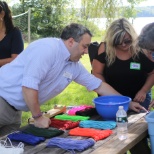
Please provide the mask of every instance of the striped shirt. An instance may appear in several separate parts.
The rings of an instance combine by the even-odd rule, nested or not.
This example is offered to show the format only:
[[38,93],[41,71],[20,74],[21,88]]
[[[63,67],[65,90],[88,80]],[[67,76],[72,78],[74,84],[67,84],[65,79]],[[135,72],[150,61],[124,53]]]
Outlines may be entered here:
[[95,89],[99,87],[102,81],[89,73],[83,66],[80,62],[73,62],[69,61],[70,53],[61,39],[53,38],[44,38],[33,42],[20,54],[18,56],[15,60],[8,64],[7,64],[0,68],[0,96],[4,98],[8,103],[14,107],[19,110],[27,111],[29,110],[23,97],[22,90],[22,86],[38,90],[38,96],[39,104],[42,104],[60,93],[73,81],[74,81],[86,87],[90,91]]

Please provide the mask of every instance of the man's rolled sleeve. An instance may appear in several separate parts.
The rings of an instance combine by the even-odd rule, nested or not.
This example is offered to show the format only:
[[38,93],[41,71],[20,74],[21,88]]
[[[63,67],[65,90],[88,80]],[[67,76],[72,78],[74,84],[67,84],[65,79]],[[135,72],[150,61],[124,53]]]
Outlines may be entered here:
[[30,77],[24,77],[22,82],[22,86],[26,86],[25,87],[37,90],[39,89],[39,85],[40,81],[36,78]]
[[102,81],[103,80],[99,80],[101,79],[95,77],[96,76],[90,75],[93,76],[91,79],[92,80],[88,83],[90,84],[86,84],[88,85],[86,86],[88,90],[88,91],[92,91],[96,89],[101,85]]
[[101,85],[102,81],[102,80],[89,73],[83,66],[80,62],[77,69],[74,69],[79,71],[74,72],[79,74],[77,76],[74,80],[74,81],[84,86],[89,90],[87,91],[92,91],[96,89]]

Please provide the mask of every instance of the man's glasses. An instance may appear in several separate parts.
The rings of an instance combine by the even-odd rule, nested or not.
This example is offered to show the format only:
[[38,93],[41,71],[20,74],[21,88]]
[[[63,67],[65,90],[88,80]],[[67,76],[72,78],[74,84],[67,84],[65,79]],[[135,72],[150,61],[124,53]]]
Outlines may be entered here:
[[124,45],[122,44],[128,45],[132,44],[132,40],[124,40],[120,43],[115,45]]

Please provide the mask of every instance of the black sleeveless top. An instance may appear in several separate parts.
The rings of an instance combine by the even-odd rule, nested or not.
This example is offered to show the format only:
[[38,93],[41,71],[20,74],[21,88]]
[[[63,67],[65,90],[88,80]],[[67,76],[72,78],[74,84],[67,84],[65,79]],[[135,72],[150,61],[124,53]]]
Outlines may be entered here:
[[131,97],[133,99],[138,91],[139,91],[144,84],[146,80],[148,73],[150,73],[154,68],[154,63],[147,58],[142,52],[139,53],[138,58],[137,58],[134,60],[131,58],[127,60],[121,60],[116,57],[116,59],[114,63],[110,66],[108,68],[105,56],[106,58],[106,53],[104,52],[101,54],[96,56],[95,59],[96,59],[100,62],[105,64],[105,68],[103,74],[106,81],[109,84],[120,93],[123,95]]

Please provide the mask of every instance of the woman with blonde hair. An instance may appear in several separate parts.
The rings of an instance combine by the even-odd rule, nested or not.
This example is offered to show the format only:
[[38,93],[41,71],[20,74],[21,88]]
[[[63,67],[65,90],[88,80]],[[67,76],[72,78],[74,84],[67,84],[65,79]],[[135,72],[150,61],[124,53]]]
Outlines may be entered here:
[[105,42],[102,42],[98,50],[98,54],[93,61],[92,68],[92,72],[93,74],[109,84],[120,93],[123,95],[131,97],[133,101],[137,102],[147,109],[150,103],[151,99],[150,90],[154,83],[154,64],[141,50],[136,44],[137,37],[138,37],[132,25],[126,18],[121,18],[114,21],[109,27],[106,33]]
[[[98,77],[112,86],[116,90],[123,95],[131,97],[133,101],[137,102],[147,109],[150,103],[151,99],[150,90],[154,83],[154,64],[146,55],[136,44],[136,41],[138,37],[132,25],[129,21],[124,18],[122,18],[114,21],[109,27],[106,34],[105,38],[105,42],[102,42],[98,50],[98,54],[93,61],[92,66],[92,73],[97,77]],[[133,154],[137,154],[142,153],[151,154],[150,150],[147,144],[147,139],[145,138],[129,151]],[[135,110],[138,112],[141,110]],[[133,103],[131,101],[130,105]]]

